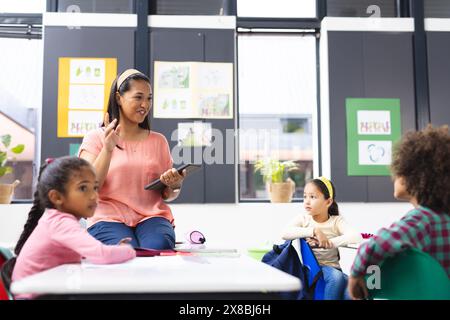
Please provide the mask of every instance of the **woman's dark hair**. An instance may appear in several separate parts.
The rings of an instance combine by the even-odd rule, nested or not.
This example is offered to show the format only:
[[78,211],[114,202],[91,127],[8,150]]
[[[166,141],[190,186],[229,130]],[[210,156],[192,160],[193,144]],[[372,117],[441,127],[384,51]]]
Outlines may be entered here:
[[[141,73],[137,73],[131,75],[125,79],[122,83],[118,89],[117,86],[117,81],[120,75],[116,77],[111,86],[108,104],[108,109],[107,111],[109,115],[109,121],[111,122],[115,119],[117,119],[117,123],[121,122],[120,121],[120,105],[117,103],[116,96],[117,91],[122,97],[125,92],[130,91],[131,85],[131,80],[141,80],[146,82],[151,85],[150,79],[145,75]],[[150,111],[144,121],[139,124],[139,127],[144,128],[142,129],[150,130]]]
[[406,191],[412,196],[416,198],[419,204],[429,208],[438,213],[450,214],[450,138],[448,124],[434,129],[430,124],[426,128],[420,131],[411,131],[405,134],[399,143],[395,146],[391,168],[394,177],[402,177],[405,182]]
[[[328,213],[330,216],[339,215],[339,211],[337,202],[335,200],[336,195],[336,191],[333,183],[330,180],[330,183],[332,187],[333,197],[333,201],[331,205],[328,209]],[[330,198],[330,194],[327,187],[324,182],[319,179],[314,179],[308,182],[311,183],[318,187],[322,194],[324,194],[325,199],[329,199]]]
[[37,186],[34,196],[33,204],[24,227],[24,229],[15,247],[15,253],[18,255],[26,241],[29,237],[37,225],[46,208],[54,208],[53,204],[50,200],[48,196],[49,191],[53,189],[65,195],[65,187],[75,171],[79,171],[84,167],[91,167],[91,164],[82,158],[74,157],[60,157],[48,163],[43,164],[40,169]]

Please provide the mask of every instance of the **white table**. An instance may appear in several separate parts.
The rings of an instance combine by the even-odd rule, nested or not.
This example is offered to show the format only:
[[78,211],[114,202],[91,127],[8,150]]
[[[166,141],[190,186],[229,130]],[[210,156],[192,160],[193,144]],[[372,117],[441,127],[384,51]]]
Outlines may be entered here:
[[110,265],[95,265],[87,263],[62,265],[57,267],[23,279],[12,284],[11,289],[13,294],[33,293],[55,298],[80,297],[86,298],[131,297],[147,297],[154,298],[158,296],[171,299],[198,298],[215,298],[214,293],[219,298],[239,297],[239,293],[243,298],[261,297],[253,296],[286,291],[296,291],[302,287],[299,279],[246,256],[231,257],[187,256],[175,256],[141,257],[122,264]]
[[14,251],[14,248],[16,243],[8,242],[0,242],[0,247],[2,247],[8,249],[12,252]]

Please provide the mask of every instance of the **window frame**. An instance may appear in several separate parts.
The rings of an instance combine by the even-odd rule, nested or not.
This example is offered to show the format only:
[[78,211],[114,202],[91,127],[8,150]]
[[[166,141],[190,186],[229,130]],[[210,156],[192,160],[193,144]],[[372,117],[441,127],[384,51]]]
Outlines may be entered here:
[[[42,26],[43,14],[23,13],[2,13],[0,16],[0,38],[6,38],[34,40],[38,40],[43,41],[42,34],[43,27]],[[32,193],[30,199],[14,199],[10,202],[13,204],[18,203],[33,203],[33,196],[35,185],[37,178],[37,173],[40,161],[41,139],[41,128],[42,106],[37,109],[36,116],[35,147],[34,159],[32,163]],[[44,46],[42,44],[42,50],[44,50]]]
[[[258,32],[258,30],[254,30],[242,32],[238,28],[237,39],[241,33],[255,32],[259,35],[296,35],[294,34],[305,36],[305,34],[308,36],[314,35],[316,45],[315,49],[316,75],[316,108],[313,108],[312,119],[312,131],[313,163],[313,176],[321,175],[321,145],[320,128],[321,124],[320,117],[320,67],[318,67],[320,62],[319,57],[319,40],[318,31],[314,30],[275,30],[272,32],[265,30],[262,32]],[[271,199],[242,199],[241,194],[241,188],[240,179],[241,175],[240,168],[240,140],[238,135],[236,142],[236,151],[237,191],[237,203],[269,203]],[[238,55],[239,54],[238,41],[236,41],[236,97],[239,96],[239,71]],[[240,130],[240,114],[239,99],[237,97],[236,101],[236,128],[239,135]],[[303,197],[298,198],[293,198],[291,202],[298,203],[303,202]]]

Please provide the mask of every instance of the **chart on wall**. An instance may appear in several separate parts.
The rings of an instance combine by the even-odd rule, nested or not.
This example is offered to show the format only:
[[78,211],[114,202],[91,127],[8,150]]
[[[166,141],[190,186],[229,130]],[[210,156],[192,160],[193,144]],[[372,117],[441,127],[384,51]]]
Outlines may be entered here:
[[211,123],[206,123],[199,121],[194,122],[190,122],[178,123],[178,146],[183,147],[192,147],[211,146],[212,136],[212,128]]
[[154,70],[154,103],[153,114],[154,118],[170,118],[231,119],[233,116],[233,63],[185,62],[177,62],[155,61]]
[[106,110],[111,84],[117,75],[117,58],[81,58],[59,57],[58,74],[58,137],[83,137],[87,132],[100,126],[103,120],[103,115]]
[[401,134],[400,107],[400,99],[394,99],[346,98],[346,105],[347,133],[347,172],[349,176],[390,176],[390,171],[389,167],[392,159],[392,151],[395,144],[400,138]]

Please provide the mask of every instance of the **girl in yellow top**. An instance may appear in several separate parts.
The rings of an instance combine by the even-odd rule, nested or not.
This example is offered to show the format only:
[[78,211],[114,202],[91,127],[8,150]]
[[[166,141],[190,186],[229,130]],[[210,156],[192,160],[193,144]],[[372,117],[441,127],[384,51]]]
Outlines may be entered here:
[[291,240],[301,238],[305,238],[312,248],[319,263],[322,267],[325,283],[324,299],[330,300],[349,299],[346,289],[348,278],[342,271],[339,264],[339,256],[338,247],[353,243],[358,243],[362,240],[362,236],[347,224],[343,218],[339,214],[338,206],[335,200],[336,191],[331,181],[324,177],[320,177],[307,183],[304,190],[304,207],[308,214],[306,215],[302,214],[295,218],[285,229],[282,236],[286,240]]

